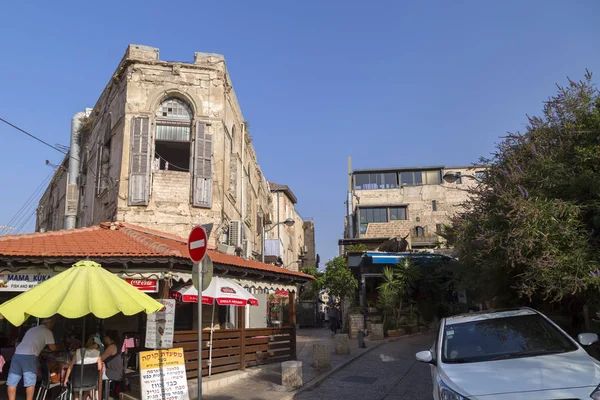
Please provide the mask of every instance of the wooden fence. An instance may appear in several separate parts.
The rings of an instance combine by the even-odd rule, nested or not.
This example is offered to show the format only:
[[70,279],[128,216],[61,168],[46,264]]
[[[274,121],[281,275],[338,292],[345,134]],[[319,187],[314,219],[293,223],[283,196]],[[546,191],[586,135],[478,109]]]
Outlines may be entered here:
[[[242,370],[248,367],[294,359],[296,352],[296,343],[295,328],[291,327],[278,328],[232,329],[214,331],[213,336],[212,369],[212,375],[233,370]],[[198,374],[198,331],[176,331],[174,337],[173,348],[184,348],[187,376],[188,379],[196,378]],[[202,376],[208,375],[208,370],[210,335],[210,331],[202,331]]]
[[[296,359],[296,317],[294,292],[290,296],[289,319],[291,327],[275,328],[229,329],[213,331],[212,374],[216,374],[234,370],[242,370],[248,367]],[[188,331],[175,331],[173,348],[183,348],[186,366],[187,379],[198,378],[198,331],[192,330]],[[202,360],[202,376],[208,375],[210,331],[202,331],[202,351],[200,356]],[[238,319],[240,326],[245,326],[245,308],[238,308]]]

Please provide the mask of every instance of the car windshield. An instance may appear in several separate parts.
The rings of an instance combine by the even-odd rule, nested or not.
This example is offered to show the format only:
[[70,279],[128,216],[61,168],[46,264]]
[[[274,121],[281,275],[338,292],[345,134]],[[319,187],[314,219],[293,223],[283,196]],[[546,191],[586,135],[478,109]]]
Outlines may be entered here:
[[577,346],[566,336],[539,314],[532,314],[491,319],[446,325],[443,336],[442,351],[442,362],[447,363],[455,363],[476,362],[535,356],[568,352],[577,350]]

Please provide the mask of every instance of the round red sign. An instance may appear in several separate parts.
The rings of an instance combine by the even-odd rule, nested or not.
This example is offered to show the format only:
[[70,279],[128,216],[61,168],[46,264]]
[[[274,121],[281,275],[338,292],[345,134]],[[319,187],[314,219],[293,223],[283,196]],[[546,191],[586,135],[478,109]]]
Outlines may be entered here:
[[189,236],[188,243],[188,249],[190,256],[190,258],[193,262],[198,263],[203,259],[206,253],[208,244],[207,235],[205,230],[202,226],[198,226],[193,228]]

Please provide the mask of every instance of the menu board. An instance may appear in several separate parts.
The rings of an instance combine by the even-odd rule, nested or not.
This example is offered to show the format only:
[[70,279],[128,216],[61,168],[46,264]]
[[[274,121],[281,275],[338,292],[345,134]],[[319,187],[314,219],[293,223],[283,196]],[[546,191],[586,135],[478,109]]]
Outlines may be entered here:
[[175,311],[176,301],[171,299],[159,299],[157,300],[165,306],[162,310],[148,315],[147,321],[146,332],[145,347],[153,349],[167,349],[173,346],[173,342],[175,315]]
[[140,376],[141,386],[141,400],[189,400],[186,372],[185,367],[184,352],[182,348],[174,348],[176,349],[146,351],[139,353]]

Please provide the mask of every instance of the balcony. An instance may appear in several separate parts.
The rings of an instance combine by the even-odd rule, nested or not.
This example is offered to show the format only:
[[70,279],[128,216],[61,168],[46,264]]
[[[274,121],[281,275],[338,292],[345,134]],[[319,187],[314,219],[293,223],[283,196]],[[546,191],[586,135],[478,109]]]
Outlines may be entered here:
[[434,247],[441,243],[437,235],[421,235],[419,236],[415,234],[411,234],[410,238],[411,240],[411,247]]
[[265,247],[265,256],[271,256],[279,258],[283,258],[284,252],[283,244],[281,240],[279,239],[265,239],[264,243]]

